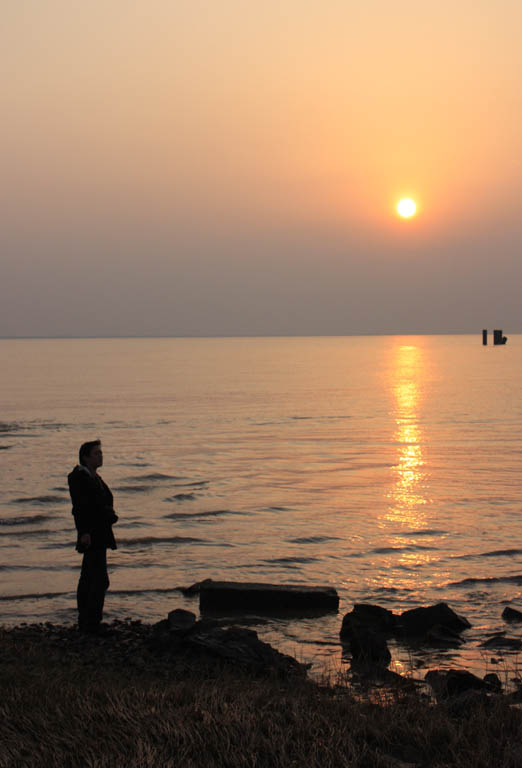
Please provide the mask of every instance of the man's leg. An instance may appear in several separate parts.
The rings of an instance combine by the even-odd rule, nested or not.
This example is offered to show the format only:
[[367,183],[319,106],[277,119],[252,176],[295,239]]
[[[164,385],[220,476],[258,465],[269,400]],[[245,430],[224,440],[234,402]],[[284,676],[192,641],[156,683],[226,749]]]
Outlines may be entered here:
[[102,619],[105,593],[109,586],[109,580],[107,571],[106,550],[88,550],[84,553],[80,578],[78,586],[77,595],[79,617],[78,621],[79,629],[83,631],[96,631]]

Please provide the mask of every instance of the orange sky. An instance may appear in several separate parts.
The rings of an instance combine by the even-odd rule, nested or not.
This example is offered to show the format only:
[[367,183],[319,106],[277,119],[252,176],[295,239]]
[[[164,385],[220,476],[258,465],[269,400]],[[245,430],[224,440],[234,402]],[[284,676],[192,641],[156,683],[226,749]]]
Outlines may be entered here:
[[[140,333],[139,322],[124,310],[130,295],[156,316],[143,325],[143,333],[241,333],[325,333],[468,330],[489,320],[518,322],[517,302],[505,298],[521,278],[519,262],[522,177],[521,4],[513,0],[423,3],[418,2],[269,0],[258,7],[240,0],[136,0],[7,2],[2,44],[4,62],[2,168],[2,251],[7,276],[0,335],[23,335],[37,332],[87,334],[89,290],[82,313],[72,301],[64,317],[57,314],[55,301],[80,283],[83,266],[88,258],[111,285],[118,308],[95,330],[99,333]],[[390,277],[372,272],[369,265],[415,259],[417,275],[408,274],[399,313],[391,300],[378,326],[369,327],[365,313],[337,309],[331,323],[327,320],[339,281],[351,280],[355,297],[384,301]],[[447,265],[454,262],[463,280],[449,328],[437,321],[435,292],[431,314],[404,313],[404,300],[431,275],[439,290],[448,281]],[[227,314],[226,307],[250,291],[252,270],[272,272],[254,288],[265,292],[256,312]],[[203,295],[182,310],[170,317],[161,289],[169,279],[175,296],[180,281]],[[420,214],[408,223],[397,219],[393,208],[402,195],[416,199]],[[492,285],[487,270],[488,253],[499,255],[508,294],[503,294],[497,269]],[[463,282],[478,244],[476,292]],[[472,295],[478,302],[471,316],[458,310]],[[154,269],[148,294],[143,295],[143,271]],[[317,279],[325,289],[310,305],[311,287]],[[218,274],[222,303],[213,293]],[[36,311],[30,298],[38,295],[41,306]],[[295,296],[296,271],[301,285]]]

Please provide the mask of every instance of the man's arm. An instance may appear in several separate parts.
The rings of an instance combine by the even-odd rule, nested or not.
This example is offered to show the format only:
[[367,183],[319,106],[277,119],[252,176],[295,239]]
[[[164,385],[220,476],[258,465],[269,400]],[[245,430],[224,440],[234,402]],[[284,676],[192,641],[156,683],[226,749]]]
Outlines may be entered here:
[[92,495],[90,485],[90,478],[84,474],[69,479],[69,485],[70,493],[73,505],[73,514],[75,521],[76,528],[81,539],[85,535],[90,536],[92,528]]

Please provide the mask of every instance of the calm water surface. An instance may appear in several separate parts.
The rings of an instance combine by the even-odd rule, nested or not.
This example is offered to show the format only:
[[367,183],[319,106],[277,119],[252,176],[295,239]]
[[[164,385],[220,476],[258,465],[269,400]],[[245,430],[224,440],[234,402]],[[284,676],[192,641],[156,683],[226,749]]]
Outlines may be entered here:
[[478,644],[490,632],[507,629],[510,636],[522,634],[500,619],[505,604],[522,609],[522,526],[520,484],[522,453],[522,336],[511,336],[506,347],[482,347],[479,336],[223,339],[0,340],[3,376],[0,451],[2,478],[0,502],[0,611],[2,624],[47,620],[73,624],[79,561],[66,483],[81,441],[101,437],[106,461],[101,473],[114,491],[120,521],[115,529],[120,549],[109,555],[112,588],[106,599],[106,620],[128,616],[154,622],[176,607],[199,608],[174,589],[205,578],[333,585],[341,596],[340,614],[300,621],[274,620],[255,628],[263,639],[319,667],[343,662],[338,635],[342,617],[356,602],[371,601],[396,611],[444,600],[473,623],[462,651],[440,651],[427,657],[393,645],[394,668],[461,665],[484,673],[494,654],[478,651]]

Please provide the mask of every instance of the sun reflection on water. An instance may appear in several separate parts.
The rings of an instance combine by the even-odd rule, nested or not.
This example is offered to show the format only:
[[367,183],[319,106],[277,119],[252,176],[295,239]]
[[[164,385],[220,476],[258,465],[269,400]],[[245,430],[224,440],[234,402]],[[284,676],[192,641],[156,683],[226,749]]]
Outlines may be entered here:
[[[394,441],[397,447],[396,463],[393,468],[394,482],[388,496],[390,503],[385,516],[386,521],[402,524],[410,530],[422,529],[426,524],[425,506],[428,502],[424,492],[425,477],[423,448],[424,438],[420,415],[424,395],[425,351],[421,345],[407,345],[399,344],[394,351],[394,356],[390,370],[390,388],[393,398],[393,410],[395,421]],[[425,552],[405,553],[404,563],[410,566],[426,561],[428,556]],[[412,545],[411,538],[394,537],[394,545]]]

